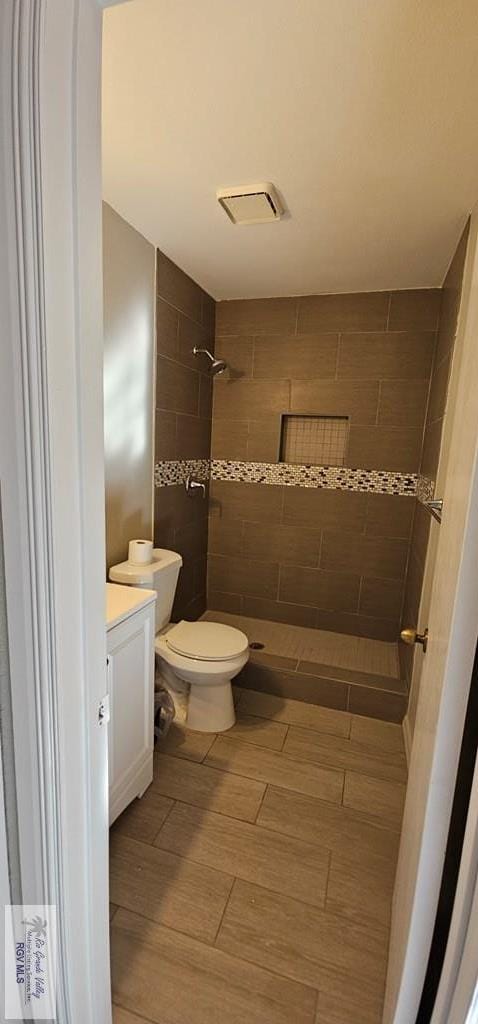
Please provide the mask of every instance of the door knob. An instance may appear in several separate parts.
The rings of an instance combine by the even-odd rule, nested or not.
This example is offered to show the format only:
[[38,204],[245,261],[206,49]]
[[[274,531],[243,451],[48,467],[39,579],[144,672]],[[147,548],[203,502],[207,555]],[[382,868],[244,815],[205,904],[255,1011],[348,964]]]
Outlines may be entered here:
[[412,627],[408,627],[401,630],[400,637],[403,642],[409,645],[417,643],[421,644],[424,652],[426,652],[428,640],[428,629],[426,628],[423,634],[418,633],[417,629]]

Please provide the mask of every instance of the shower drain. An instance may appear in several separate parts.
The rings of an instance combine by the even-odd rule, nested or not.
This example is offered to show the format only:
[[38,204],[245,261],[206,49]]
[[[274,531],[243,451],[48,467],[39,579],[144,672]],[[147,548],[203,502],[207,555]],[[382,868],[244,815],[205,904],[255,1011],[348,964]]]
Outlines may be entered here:
[[253,641],[249,643],[249,648],[253,650],[260,650],[264,649],[265,645],[262,643],[258,641]]

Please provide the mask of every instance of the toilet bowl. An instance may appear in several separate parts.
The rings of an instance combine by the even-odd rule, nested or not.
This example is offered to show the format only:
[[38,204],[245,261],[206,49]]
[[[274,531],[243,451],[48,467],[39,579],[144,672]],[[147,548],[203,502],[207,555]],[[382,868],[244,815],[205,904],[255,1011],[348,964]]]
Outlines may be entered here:
[[149,564],[138,564],[128,561],[111,567],[109,575],[114,582],[156,591],[155,651],[159,659],[160,672],[167,687],[173,690],[184,690],[184,683],[189,684],[189,691],[186,724],[192,731],[219,732],[231,728],[235,720],[231,681],[247,663],[249,652],[247,636],[235,627],[208,621],[189,622],[184,620],[172,625],[170,619],[182,559],[178,553],[159,548],[152,551],[153,561]]
[[219,732],[231,728],[235,721],[231,682],[248,661],[248,639],[240,630],[218,623],[201,621],[189,622],[183,620],[157,635],[155,641],[155,650],[160,660],[160,671],[167,685],[173,690],[177,679],[190,685],[186,724],[192,731]]

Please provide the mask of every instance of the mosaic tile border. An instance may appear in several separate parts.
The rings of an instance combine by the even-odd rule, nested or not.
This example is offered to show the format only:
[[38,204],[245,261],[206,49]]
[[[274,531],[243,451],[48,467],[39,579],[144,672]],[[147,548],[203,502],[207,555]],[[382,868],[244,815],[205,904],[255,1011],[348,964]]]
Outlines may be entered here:
[[193,475],[202,481],[206,479],[260,483],[268,485],[275,485],[369,492],[407,496],[416,496],[419,477],[415,474],[407,474],[385,471],[333,467],[275,464],[221,460],[185,460],[183,461],[166,461],[156,463],[154,477],[156,487],[169,486],[184,483],[188,475]]
[[155,464],[154,471],[154,484],[157,488],[181,484],[186,482],[188,476],[192,476],[202,481],[208,481],[210,477],[210,460],[178,460],[162,461]]
[[417,489],[416,496],[419,501],[424,504],[433,499],[435,491],[435,481],[420,475],[417,484]]
[[385,471],[332,467],[241,462],[235,462],[223,460],[213,460],[211,464],[211,478],[215,480],[238,480],[275,485],[341,490],[364,491],[412,496],[416,494],[418,477],[414,474],[407,474]]

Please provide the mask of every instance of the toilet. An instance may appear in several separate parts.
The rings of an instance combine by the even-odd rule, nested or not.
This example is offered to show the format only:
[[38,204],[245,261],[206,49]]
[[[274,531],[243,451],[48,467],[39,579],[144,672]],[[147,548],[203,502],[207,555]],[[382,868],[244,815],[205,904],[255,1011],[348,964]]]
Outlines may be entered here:
[[249,655],[248,639],[244,633],[233,627],[219,623],[204,621],[191,622],[183,620],[176,624],[171,624],[170,620],[182,559],[178,553],[156,547],[153,551],[153,561],[147,565],[126,561],[110,568],[109,577],[113,582],[157,591],[155,615],[155,650],[160,660],[160,673],[167,687],[173,691],[184,691],[186,684],[190,685],[186,724],[189,729],[206,732],[221,732],[231,728],[235,721],[231,681],[247,663]]

